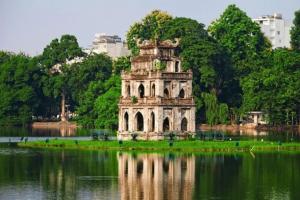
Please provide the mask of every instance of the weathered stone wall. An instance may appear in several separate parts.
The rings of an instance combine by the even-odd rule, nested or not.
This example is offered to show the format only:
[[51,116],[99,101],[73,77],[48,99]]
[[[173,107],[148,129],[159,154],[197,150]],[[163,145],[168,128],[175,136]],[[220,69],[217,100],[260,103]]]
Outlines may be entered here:
[[[159,48],[153,44],[149,43],[144,43],[148,45],[145,49],[142,48],[139,56],[133,58],[132,63],[131,72],[122,72],[122,95],[119,104],[119,139],[130,139],[131,133],[138,133],[141,138],[148,139],[153,136],[159,138],[163,133],[173,131],[183,133],[195,133],[195,104],[192,95],[192,75],[191,71],[187,72],[182,72],[180,59],[174,56],[174,48]],[[161,68],[161,63],[166,64],[163,69],[157,69],[158,63]]]

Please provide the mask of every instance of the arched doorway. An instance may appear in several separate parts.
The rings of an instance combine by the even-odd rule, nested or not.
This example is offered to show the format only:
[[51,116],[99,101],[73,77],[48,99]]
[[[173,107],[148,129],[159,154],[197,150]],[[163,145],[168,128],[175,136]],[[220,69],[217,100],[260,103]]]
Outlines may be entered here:
[[164,119],[163,124],[163,132],[166,132],[170,130],[169,120],[168,117]]
[[181,131],[187,131],[187,124],[188,126],[187,122],[188,123],[186,118],[184,117],[181,122]]
[[124,130],[127,131],[128,131],[129,126],[128,122],[129,124],[129,117],[127,111],[124,116]]
[[155,116],[153,112],[152,111],[150,118],[151,119],[150,122],[150,131],[152,131],[152,133],[155,129]]
[[154,97],[155,97],[155,84],[153,84],[152,87],[151,92],[151,96]]
[[136,130],[139,131],[143,131],[144,129],[144,122],[143,115],[139,112],[138,112],[135,117],[136,125]]
[[186,97],[185,96],[185,92],[184,89],[181,89],[179,93],[179,97],[182,98]]
[[169,98],[169,91],[166,87],[164,90],[164,98]]
[[143,84],[139,84],[141,85],[138,87],[139,96],[140,98],[144,98],[144,88]]

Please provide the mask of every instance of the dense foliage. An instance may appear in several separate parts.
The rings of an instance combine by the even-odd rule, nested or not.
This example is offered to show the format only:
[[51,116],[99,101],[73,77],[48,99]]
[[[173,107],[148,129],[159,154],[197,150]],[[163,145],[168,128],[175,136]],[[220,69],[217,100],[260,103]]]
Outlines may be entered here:
[[295,17],[293,21],[294,26],[292,28],[290,33],[291,35],[291,45],[294,50],[300,51],[300,10],[297,10],[295,13]]
[[[136,40],[154,39],[161,40],[180,38],[180,44],[177,53],[182,58],[182,66],[184,70],[193,70],[193,92],[197,108],[196,118],[198,123],[203,122],[211,125],[238,122],[239,118],[250,111],[263,111],[268,115],[268,119],[271,124],[294,124],[299,123],[300,109],[300,53],[299,49],[300,11],[295,12],[294,26],[291,31],[291,43],[292,49],[272,49],[269,41],[265,38],[258,25],[243,11],[234,5],[229,5],[222,15],[206,29],[203,24],[193,19],[182,17],[173,17],[167,13],[156,10],[147,15],[140,21],[133,24],[129,29],[127,36],[128,46],[135,56],[139,51]],[[94,54],[86,55],[79,46],[76,37],[69,35],[64,35],[59,39],[54,39],[45,48],[42,54],[35,57],[31,57],[21,54],[14,54],[0,51],[0,125],[21,125],[26,124],[39,117],[50,119],[55,119],[61,114],[63,106],[76,115],[75,120],[84,126],[111,129],[116,129],[118,124],[118,100],[120,95],[121,85],[120,77],[121,71],[130,69],[130,57],[122,57],[113,61],[107,56],[103,54]]]
[[[226,96],[224,93],[233,82],[231,79],[231,74],[233,73],[228,56],[224,49],[219,45],[215,39],[208,35],[207,31],[204,29],[204,25],[192,19],[181,17],[172,18],[164,12],[159,11],[153,11],[142,20],[142,21],[135,24],[130,28],[127,34],[127,41],[131,42],[135,39],[156,39],[165,40],[167,39],[174,40],[174,38],[180,38],[179,55],[182,59],[182,65],[184,70],[192,69],[194,77],[193,86],[193,94],[194,94],[197,107],[197,122],[204,118],[204,114],[203,99],[201,95],[202,92],[209,92],[217,96],[221,99]],[[148,28],[154,23],[148,23],[148,19],[155,19],[156,16],[166,16],[159,20],[158,25],[154,26],[156,28]],[[137,45],[129,45],[133,53],[138,52]],[[147,34],[144,34],[144,30],[148,30]],[[158,12],[162,13],[159,15]]]
[[43,96],[41,91],[40,84],[40,80],[42,73],[38,67],[35,59],[21,54],[16,55],[9,53],[4,52],[0,52],[0,110],[0,125],[22,125],[26,124],[31,121],[33,113],[37,113],[40,107],[41,101],[40,97]]

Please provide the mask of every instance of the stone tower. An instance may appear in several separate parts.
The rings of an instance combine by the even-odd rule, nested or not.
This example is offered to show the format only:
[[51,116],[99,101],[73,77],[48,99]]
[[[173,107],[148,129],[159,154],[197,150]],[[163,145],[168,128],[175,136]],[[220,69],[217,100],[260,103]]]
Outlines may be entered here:
[[169,132],[174,132],[179,137],[184,137],[195,132],[195,105],[192,93],[192,71],[185,72],[182,70],[180,58],[176,54],[179,41],[173,42],[169,40],[163,41],[150,41],[146,40],[142,42],[137,42],[140,49],[139,55],[131,59],[131,72],[122,71],[122,94],[119,103],[119,120],[118,139],[131,139],[133,133],[137,134],[139,139],[163,139],[165,134]]

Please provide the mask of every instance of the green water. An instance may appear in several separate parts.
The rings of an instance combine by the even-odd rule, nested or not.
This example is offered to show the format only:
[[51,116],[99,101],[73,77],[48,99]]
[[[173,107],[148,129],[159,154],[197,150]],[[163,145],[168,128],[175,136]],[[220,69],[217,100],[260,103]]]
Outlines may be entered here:
[[177,154],[167,153],[163,154],[127,153],[96,151],[45,150],[12,148],[1,146],[0,151],[0,199],[14,200],[19,199],[256,199],[300,199],[300,154],[275,153],[271,154],[263,153],[250,155],[250,153],[232,155],[212,154]]
[[[261,139],[269,141],[276,141],[289,142],[300,141],[300,132],[283,131],[285,132],[264,131],[248,130],[249,131],[231,132],[213,131],[197,132],[196,138],[203,140],[226,140],[230,139],[235,140],[261,140]],[[104,130],[88,129],[83,129],[65,128],[63,127],[55,129],[56,128],[38,128],[30,129],[32,128],[12,127],[0,127],[0,144],[1,142],[1,138],[6,137],[89,137],[95,132],[100,132]],[[111,133],[111,137],[113,138],[115,133]]]

